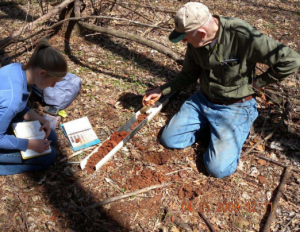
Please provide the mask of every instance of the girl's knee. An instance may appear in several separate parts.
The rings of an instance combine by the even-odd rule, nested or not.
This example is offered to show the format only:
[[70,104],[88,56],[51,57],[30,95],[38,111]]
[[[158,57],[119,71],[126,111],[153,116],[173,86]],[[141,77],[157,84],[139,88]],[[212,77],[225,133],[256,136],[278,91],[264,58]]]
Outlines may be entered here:
[[50,154],[45,155],[43,160],[42,161],[41,165],[42,165],[46,168],[47,168],[53,165],[56,159],[57,153],[55,149],[51,146],[51,150],[52,150]]
[[54,130],[52,128],[51,131],[47,139],[51,141],[51,145],[54,146],[57,142],[58,139],[56,134]]

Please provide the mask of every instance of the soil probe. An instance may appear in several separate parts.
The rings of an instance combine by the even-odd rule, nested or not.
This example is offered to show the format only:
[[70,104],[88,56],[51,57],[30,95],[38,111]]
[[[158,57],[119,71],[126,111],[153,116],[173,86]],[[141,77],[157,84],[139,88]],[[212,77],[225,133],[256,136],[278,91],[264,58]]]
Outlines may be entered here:
[[[126,137],[119,143],[104,157],[96,164],[95,169],[97,171],[117,153],[129,139],[130,139],[146,124],[156,115],[160,112],[163,107],[168,103],[170,99],[174,94],[174,93],[162,97],[159,101],[158,100],[154,106],[153,106],[148,110],[144,107],[142,108],[138,111],[124,124],[116,131],[120,132],[122,131],[126,131],[130,132],[128,136]],[[139,115],[143,112],[145,112],[146,109],[148,114],[149,112],[149,115],[137,126],[132,130],[131,131],[131,126],[136,122]],[[89,158],[99,149],[97,148],[88,156],[80,162],[80,165],[81,169],[84,169],[87,163]]]

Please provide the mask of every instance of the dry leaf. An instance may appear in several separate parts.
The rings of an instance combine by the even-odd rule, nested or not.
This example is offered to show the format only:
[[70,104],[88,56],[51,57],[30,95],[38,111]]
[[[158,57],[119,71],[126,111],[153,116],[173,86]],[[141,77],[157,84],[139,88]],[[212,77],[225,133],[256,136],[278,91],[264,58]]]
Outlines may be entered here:
[[258,179],[261,184],[265,184],[266,182],[266,178],[263,176],[258,176]]
[[28,201],[28,196],[24,194],[20,193],[22,194],[19,194],[19,197],[22,202],[22,203],[26,204]]
[[263,145],[262,144],[258,144],[256,148],[260,151],[264,151],[265,150]]
[[246,228],[249,224],[249,223],[244,217],[238,216],[239,217],[234,217],[234,222],[233,222],[236,227],[243,229],[244,225]]
[[260,164],[260,165],[264,165],[262,166],[266,165],[267,162],[265,160],[261,159],[260,159],[256,162]]
[[179,229],[176,229],[178,228],[174,226],[171,228],[171,232],[180,232]]

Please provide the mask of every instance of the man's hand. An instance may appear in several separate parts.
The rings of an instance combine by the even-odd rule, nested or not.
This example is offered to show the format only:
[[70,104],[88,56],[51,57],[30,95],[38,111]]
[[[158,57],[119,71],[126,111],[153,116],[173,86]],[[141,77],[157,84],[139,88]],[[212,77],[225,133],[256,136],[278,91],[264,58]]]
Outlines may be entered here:
[[252,85],[253,85],[254,91],[256,92],[257,96],[261,97],[264,101],[266,105],[269,105],[266,97],[264,93],[264,87],[260,88],[262,87],[258,87],[256,81],[254,81]]
[[143,106],[150,106],[154,105],[157,100],[159,100],[159,99],[162,95],[162,91],[159,89],[161,88],[157,88],[146,92],[145,97],[144,95],[143,100],[142,102]]
[[48,120],[43,120],[45,121],[41,122],[42,125],[39,130],[42,131],[40,130],[44,130],[46,134],[44,138],[45,139],[47,139],[50,134],[51,130],[50,123]]
[[30,139],[28,145],[27,149],[30,149],[35,151],[39,153],[40,153],[48,149],[49,149],[51,141],[49,141],[45,139]]

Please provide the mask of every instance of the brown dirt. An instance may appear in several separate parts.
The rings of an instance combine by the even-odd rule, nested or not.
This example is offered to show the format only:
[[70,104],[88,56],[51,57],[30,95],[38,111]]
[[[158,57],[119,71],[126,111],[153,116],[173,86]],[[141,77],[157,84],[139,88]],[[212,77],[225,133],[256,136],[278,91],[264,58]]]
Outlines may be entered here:
[[[47,170],[10,176],[0,176],[0,231],[112,231],[116,232],[133,231],[184,231],[173,221],[165,222],[164,208],[169,207],[174,212],[173,216],[181,219],[195,231],[207,231],[207,225],[200,218],[196,210],[201,202],[206,202],[211,209],[204,214],[218,231],[261,231],[268,214],[261,203],[265,201],[271,202],[281,179],[283,169],[274,164],[260,162],[252,153],[241,159],[237,171],[228,178],[218,179],[204,174],[205,167],[198,166],[198,170],[191,169],[191,165],[195,165],[197,156],[201,159],[206,147],[194,146],[180,150],[164,150],[158,140],[163,128],[189,96],[200,88],[192,84],[189,88],[185,88],[168,103],[166,107],[135,135],[113,159],[97,172],[92,175],[87,175],[77,165],[57,162]],[[100,140],[104,141],[134,114],[134,110],[141,106],[145,91],[159,86],[174,77],[183,67],[155,50],[131,41],[85,30],[82,37],[72,36],[67,40],[62,33],[54,35],[50,40],[50,44],[62,52],[68,61],[69,71],[79,76],[82,80],[82,88],[72,104],[66,110],[68,118],[59,118],[59,123],[87,116]],[[300,6],[297,1],[240,1],[208,0],[204,3],[209,6],[213,14],[235,17],[245,20],[267,35],[300,52],[299,18]],[[125,8],[107,1],[84,1],[86,6],[81,16],[87,16],[96,10],[91,6],[93,2],[100,15],[111,15],[148,24],[161,22],[160,27],[173,29],[172,14],[158,11],[153,12],[153,7],[175,11],[185,3],[180,1],[141,1],[122,1],[122,4],[136,4]],[[256,149],[265,156],[296,169],[300,169],[299,140],[299,112],[292,111],[284,123],[271,139]],[[269,231],[299,231],[299,220],[295,216],[300,210],[299,192],[300,175],[295,171],[289,180]],[[35,2],[7,0],[0,3],[0,19],[3,39],[41,15],[41,8]],[[116,20],[101,20],[99,25],[140,35],[147,32],[144,37],[163,44],[184,57],[187,44],[179,43],[174,46],[168,39],[169,31],[158,28],[151,29]],[[277,104],[271,103],[268,109],[258,97],[259,116],[254,125],[255,133],[263,138],[269,134],[279,120],[281,110]],[[26,63],[32,53],[31,40],[20,41],[0,51],[1,66],[14,62]],[[282,82],[268,87],[275,92],[276,97],[286,99],[291,96],[296,108],[300,107],[299,98],[299,70],[295,75],[288,77]],[[152,190],[141,195],[117,201],[95,209],[82,212],[83,208],[96,202],[165,181],[169,179],[175,183],[170,187]],[[58,160],[69,157],[74,153],[66,138],[57,126],[58,142],[56,146]],[[43,104],[39,104],[32,94],[27,104],[43,116]],[[226,203],[235,202],[241,207],[238,213],[226,211]],[[81,161],[90,151],[84,151],[81,155],[68,159],[68,161]],[[244,228],[236,228],[235,215],[243,218]],[[273,141],[279,142],[285,150],[281,151],[270,147]],[[181,206],[184,200],[187,206],[193,205],[193,210],[184,213]],[[248,212],[247,203],[257,203],[256,212]],[[243,152],[253,145],[252,138],[248,138],[243,148]],[[21,37],[25,38],[36,30],[32,28],[23,32]],[[47,34],[43,33],[31,39],[33,43]],[[52,8],[47,9],[47,1],[43,1],[45,13]],[[55,22],[57,18],[53,16],[49,25]],[[107,182],[107,178],[113,180],[116,185]],[[223,212],[216,212],[221,204]],[[266,70],[264,66],[258,65],[259,69]],[[149,8],[139,7],[146,4]],[[91,18],[90,23],[96,22]]]
[[178,195],[180,199],[187,199],[192,200],[197,197],[204,192],[199,188],[201,187],[189,185],[185,185],[178,190]]
[[90,174],[94,172],[95,170],[94,168],[97,163],[107,154],[125,138],[129,133],[130,132],[124,131],[119,132],[115,132],[111,135],[110,139],[104,142],[102,146],[101,145],[96,153],[95,153],[89,158],[85,169],[86,169],[88,174]]
[[[161,165],[166,164],[171,157],[170,152],[166,149],[162,152],[149,152],[142,156],[144,161],[159,165]],[[141,147],[138,148],[141,150]]]
[[170,179],[162,173],[153,171],[149,169],[144,169],[138,174],[128,179],[124,188],[131,190],[135,190],[144,188],[152,185],[159,184],[160,184]]
[[146,119],[149,114],[139,114],[135,123],[131,126],[131,130],[132,130],[136,127],[142,122]]

